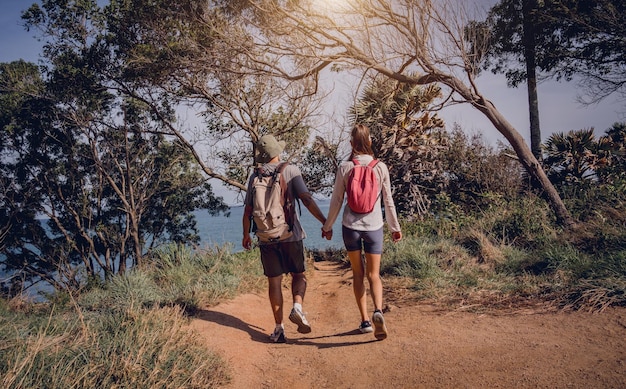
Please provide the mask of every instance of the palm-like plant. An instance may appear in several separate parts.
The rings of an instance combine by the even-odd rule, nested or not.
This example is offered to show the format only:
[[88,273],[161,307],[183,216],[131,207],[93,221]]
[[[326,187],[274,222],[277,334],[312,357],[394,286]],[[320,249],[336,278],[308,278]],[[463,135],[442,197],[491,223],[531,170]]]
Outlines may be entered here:
[[595,175],[594,167],[598,166],[598,157],[597,152],[598,146],[593,133],[593,129],[585,129],[581,130],[571,131],[566,134],[562,133],[555,133],[550,136],[546,142],[544,148],[547,155],[544,161],[549,176],[552,182],[558,184],[563,184],[571,182],[581,182],[593,179]]
[[617,180],[622,180],[626,179],[626,123],[614,123],[613,126],[606,131],[606,135],[600,138],[600,154],[603,164],[598,167],[597,174],[604,182],[613,182]]
[[547,140],[544,149],[547,154],[544,161],[545,166],[552,181],[558,184],[596,180],[609,182],[623,176],[626,166],[626,149],[624,141],[626,137],[626,123],[615,123],[605,134],[596,140],[592,129],[571,131],[566,134],[562,133],[555,133]]
[[420,216],[426,212],[428,203],[427,197],[422,194],[421,187],[436,192],[444,186],[445,178],[440,174],[438,154],[446,140],[443,130],[443,122],[436,114],[431,115],[428,110],[436,98],[440,96],[440,88],[434,85],[424,87],[399,83],[387,78],[374,78],[369,82],[362,95],[350,112],[351,122],[367,124],[371,131],[373,146],[376,156],[384,161],[389,167],[393,192],[403,194],[394,198],[399,212],[405,216]]

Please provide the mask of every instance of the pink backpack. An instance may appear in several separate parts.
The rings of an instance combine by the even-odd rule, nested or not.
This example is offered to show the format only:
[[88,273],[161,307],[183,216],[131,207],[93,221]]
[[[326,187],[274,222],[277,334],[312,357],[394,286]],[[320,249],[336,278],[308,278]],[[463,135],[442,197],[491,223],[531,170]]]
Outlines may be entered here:
[[347,204],[353,212],[362,214],[369,213],[373,210],[378,198],[380,191],[377,177],[374,171],[374,166],[379,162],[375,158],[367,165],[362,165],[355,159],[353,159],[354,167],[350,172],[346,188],[347,198]]

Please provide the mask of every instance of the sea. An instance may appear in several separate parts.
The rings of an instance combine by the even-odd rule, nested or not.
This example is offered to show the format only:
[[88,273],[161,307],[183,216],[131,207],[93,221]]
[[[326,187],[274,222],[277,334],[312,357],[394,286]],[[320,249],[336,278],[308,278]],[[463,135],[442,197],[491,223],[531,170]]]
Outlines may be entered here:
[[[243,205],[231,205],[229,216],[220,215],[212,216],[205,212],[195,211],[200,240],[199,248],[227,248],[233,253],[244,251],[241,245],[242,237],[242,227]],[[309,249],[325,250],[331,248],[339,249],[343,248],[343,243],[341,231],[341,212],[333,227],[334,234],[331,241],[321,237],[321,223],[311,215],[306,207],[301,206],[301,210],[297,209],[306,237],[303,242],[305,247]],[[53,289],[47,284],[39,284],[25,293],[38,301],[43,301],[40,292],[50,293]],[[330,201],[326,200],[315,200],[323,213],[327,215]],[[5,275],[0,269],[0,280],[4,279]]]
[[[230,252],[238,252],[243,250],[241,243],[243,235],[242,227],[243,205],[232,205],[230,208],[230,215],[226,216],[222,215],[214,216],[209,215],[208,212],[196,212],[197,225],[201,241],[199,247],[220,247],[229,246]],[[322,224],[314,217],[310,213],[307,208],[301,205],[300,209],[296,208],[303,228],[307,237],[303,241],[305,248],[321,250],[332,248],[339,249],[343,247],[343,243],[341,231],[341,219],[342,211],[333,226],[333,237],[330,241],[321,237],[321,228]],[[330,202],[329,198],[315,201],[323,213],[327,215]]]

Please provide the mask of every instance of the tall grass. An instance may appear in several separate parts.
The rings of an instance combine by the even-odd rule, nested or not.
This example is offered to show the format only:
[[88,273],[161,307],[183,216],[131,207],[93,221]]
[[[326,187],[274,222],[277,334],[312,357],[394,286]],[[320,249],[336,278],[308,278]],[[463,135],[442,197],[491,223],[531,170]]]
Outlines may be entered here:
[[2,375],[0,382],[3,388],[86,388],[90,387],[163,388],[206,388],[219,387],[228,381],[227,367],[219,356],[209,351],[193,333],[184,329],[186,321],[180,308],[171,307],[148,310],[135,309],[110,315],[93,315],[84,322],[75,315],[50,313],[46,322],[35,325],[30,320],[6,321],[7,317],[3,318],[1,334],[3,344],[1,357]]
[[462,214],[459,209],[404,226],[405,239],[398,244],[386,244],[381,267],[382,274],[410,279],[415,299],[427,299],[448,304],[460,304],[473,307],[516,306],[524,304],[550,304],[556,307],[595,310],[617,305],[626,306],[626,213],[622,194],[622,201],[615,200],[608,208],[605,204],[596,204],[595,212],[585,212],[586,218],[575,230],[565,232],[558,226],[544,201],[531,195],[507,200],[494,195],[492,204],[474,215]]
[[209,250],[196,250],[180,245],[168,245],[157,251],[150,257],[146,259],[145,264],[122,275],[115,276],[102,288],[95,288],[80,295],[79,305],[90,310],[103,309],[122,309],[134,306],[181,306],[187,313],[192,313],[203,306],[211,306],[244,291],[254,291],[260,288],[264,279],[259,261],[254,252],[231,253],[228,247]]
[[229,381],[228,367],[224,361],[207,347],[208,342],[187,329],[187,315],[204,306],[212,305],[245,291],[258,290],[264,279],[255,252],[231,254],[228,248],[209,250],[192,250],[184,246],[171,245],[163,248],[146,261],[145,265],[113,278],[105,285],[95,287],[76,296],[59,294],[49,305],[27,305],[28,311],[14,310],[4,300],[0,307],[0,385],[4,388],[77,388],[93,387],[122,388],[210,388],[221,387]]

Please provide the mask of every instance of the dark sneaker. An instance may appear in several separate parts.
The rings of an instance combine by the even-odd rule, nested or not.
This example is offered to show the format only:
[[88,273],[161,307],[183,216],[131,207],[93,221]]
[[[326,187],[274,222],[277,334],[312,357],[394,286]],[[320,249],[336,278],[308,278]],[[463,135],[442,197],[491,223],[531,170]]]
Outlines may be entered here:
[[382,312],[380,310],[376,310],[373,315],[372,319],[374,327],[374,335],[377,340],[382,340],[386,339],[387,335],[387,330]]
[[374,330],[370,321],[362,321],[359,327],[359,331],[362,333],[370,333],[374,331]]
[[273,333],[269,336],[269,340],[272,342],[277,343],[286,343],[286,339],[284,333],[284,329],[280,328],[276,328]]
[[300,310],[293,308],[289,316],[289,319],[298,326],[297,331],[304,334],[311,332],[311,327],[304,315]]

